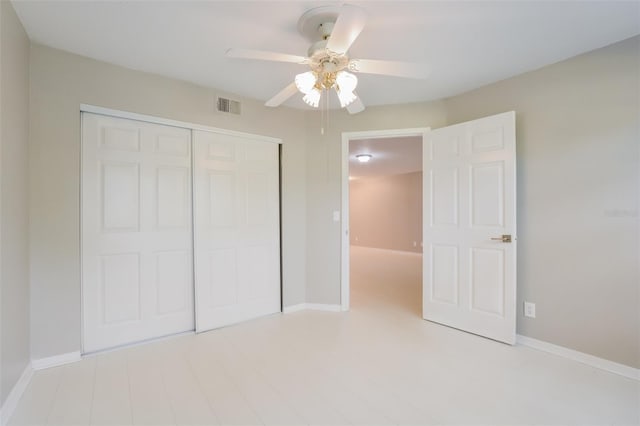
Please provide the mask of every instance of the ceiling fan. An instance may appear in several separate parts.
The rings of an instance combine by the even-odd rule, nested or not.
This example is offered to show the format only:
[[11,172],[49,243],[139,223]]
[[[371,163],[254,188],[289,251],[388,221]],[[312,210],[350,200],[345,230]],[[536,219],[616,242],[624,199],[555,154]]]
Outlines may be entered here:
[[355,91],[358,81],[355,73],[376,74],[419,79],[428,77],[428,70],[424,64],[379,60],[350,58],[348,54],[349,49],[366,24],[366,12],[361,8],[353,5],[345,4],[341,6],[325,6],[312,9],[304,13],[298,21],[298,31],[312,42],[307,57],[261,50],[237,49],[227,49],[226,56],[232,58],[252,59],[294,63],[308,66],[310,70],[296,75],[294,81],[265,103],[268,107],[277,107],[299,91],[304,95],[303,100],[309,105],[317,108],[323,92],[329,92],[332,88],[337,93],[340,105],[353,114],[363,111],[365,107]]

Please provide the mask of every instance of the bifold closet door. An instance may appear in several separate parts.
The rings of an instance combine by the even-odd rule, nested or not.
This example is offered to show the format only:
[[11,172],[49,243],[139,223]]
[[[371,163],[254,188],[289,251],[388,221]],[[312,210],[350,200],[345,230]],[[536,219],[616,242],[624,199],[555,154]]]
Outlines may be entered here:
[[277,144],[235,136],[194,130],[194,220],[196,311],[196,331],[204,331],[280,311],[279,170],[279,150]]
[[191,130],[87,113],[82,113],[82,288],[83,310],[83,351],[89,352],[194,329],[191,174]]

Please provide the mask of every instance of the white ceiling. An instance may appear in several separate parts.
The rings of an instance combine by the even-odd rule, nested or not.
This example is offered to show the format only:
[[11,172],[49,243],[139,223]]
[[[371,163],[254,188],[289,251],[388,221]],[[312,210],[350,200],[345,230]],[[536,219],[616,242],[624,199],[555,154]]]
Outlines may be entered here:
[[[354,1],[350,3],[364,7],[368,15],[367,24],[349,52],[352,58],[382,59],[428,63],[433,71],[428,80],[414,80],[361,74],[357,91],[366,106],[426,101],[450,96],[640,34],[640,1],[511,1]],[[31,39],[35,42],[127,67],[180,79],[265,101],[291,82],[295,74],[305,70],[301,65],[225,58],[227,48],[263,49],[306,56],[309,43],[297,32],[296,25],[301,14],[313,7],[341,2],[297,1],[61,1],[57,0],[37,1],[12,0],[15,8]],[[301,108],[305,107],[299,96],[295,96],[285,105]]]
[[[354,178],[390,175],[414,172],[422,170],[422,136],[405,137],[351,140],[349,143],[349,177]],[[371,160],[366,163],[360,163],[355,157],[359,154],[372,154]]]

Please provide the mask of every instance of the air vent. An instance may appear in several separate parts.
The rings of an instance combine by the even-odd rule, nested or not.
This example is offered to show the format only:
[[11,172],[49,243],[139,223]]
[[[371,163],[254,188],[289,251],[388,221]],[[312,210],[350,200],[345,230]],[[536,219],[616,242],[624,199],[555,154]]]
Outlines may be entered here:
[[236,114],[240,114],[241,109],[240,108],[241,105],[240,102],[220,97],[217,97],[217,110],[221,112]]

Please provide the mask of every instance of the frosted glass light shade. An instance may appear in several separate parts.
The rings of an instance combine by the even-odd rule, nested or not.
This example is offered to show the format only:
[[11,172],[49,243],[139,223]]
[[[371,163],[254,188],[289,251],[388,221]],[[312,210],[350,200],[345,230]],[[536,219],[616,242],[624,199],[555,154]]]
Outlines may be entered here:
[[297,88],[301,93],[306,94],[312,91],[317,80],[317,76],[311,71],[307,71],[309,72],[302,73],[295,76],[295,83]]
[[353,92],[356,88],[358,81],[357,77],[354,74],[344,71],[337,72],[336,81],[340,92]]
[[308,93],[307,92],[303,98],[304,102],[309,105],[316,108],[319,106],[320,96],[321,98],[321,93],[318,89],[314,88],[312,88]]
[[336,87],[336,92],[337,92],[340,103],[343,108],[347,106],[353,102],[357,97],[356,96],[353,92],[349,91],[339,90]]

